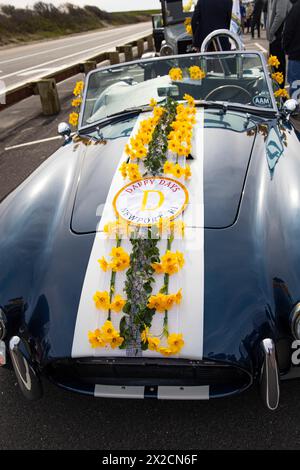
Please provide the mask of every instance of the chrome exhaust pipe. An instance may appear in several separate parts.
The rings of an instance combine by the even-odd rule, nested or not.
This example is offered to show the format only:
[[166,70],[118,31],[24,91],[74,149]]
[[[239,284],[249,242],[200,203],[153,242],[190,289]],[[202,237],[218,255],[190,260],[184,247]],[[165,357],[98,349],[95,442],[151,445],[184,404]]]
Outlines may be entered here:
[[43,395],[41,382],[39,377],[34,367],[31,362],[30,354],[28,348],[23,340],[19,336],[15,336],[10,339],[9,345],[9,350],[12,362],[13,367],[21,390],[24,396],[29,400],[38,400]]
[[273,340],[269,338],[267,338],[262,341],[261,345],[264,357],[264,358],[261,370],[260,383],[260,392],[264,403],[266,407],[270,410],[276,410],[279,404],[280,394],[279,377],[275,346]]

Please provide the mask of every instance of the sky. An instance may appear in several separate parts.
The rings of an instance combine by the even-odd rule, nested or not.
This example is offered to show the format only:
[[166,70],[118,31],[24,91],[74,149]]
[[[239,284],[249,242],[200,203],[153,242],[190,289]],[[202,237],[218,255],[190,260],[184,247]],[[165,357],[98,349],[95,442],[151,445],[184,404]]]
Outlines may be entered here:
[[[69,2],[78,5],[95,5],[104,10],[109,11],[118,11],[135,10],[156,9],[160,9],[160,0],[52,0],[48,3],[52,3],[57,5]],[[22,7],[36,3],[32,0],[0,0],[0,4],[10,4],[18,7]],[[44,0],[46,4],[49,2]]]

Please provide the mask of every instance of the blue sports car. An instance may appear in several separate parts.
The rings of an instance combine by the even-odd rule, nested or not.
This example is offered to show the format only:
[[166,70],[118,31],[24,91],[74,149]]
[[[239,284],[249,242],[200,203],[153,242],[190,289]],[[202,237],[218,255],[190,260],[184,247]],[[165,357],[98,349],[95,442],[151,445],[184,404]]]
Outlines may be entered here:
[[298,105],[294,100],[284,101],[286,93],[269,76],[281,81],[276,72],[276,57],[267,64],[262,53],[241,50],[238,46],[235,51],[201,53],[177,56],[152,57],[98,69],[89,73],[84,87],[77,85],[77,104],[81,104],[77,131],[74,136],[66,123],[59,127],[65,144],[0,203],[0,365],[13,368],[23,394],[31,400],[42,396],[42,379],[46,378],[65,389],[98,397],[108,397],[204,400],[238,394],[257,384],[267,407],[272,410],[278,406],[281,380],[299,376],[297,346],[300,339],[300,172],[299,135],[292,124]]

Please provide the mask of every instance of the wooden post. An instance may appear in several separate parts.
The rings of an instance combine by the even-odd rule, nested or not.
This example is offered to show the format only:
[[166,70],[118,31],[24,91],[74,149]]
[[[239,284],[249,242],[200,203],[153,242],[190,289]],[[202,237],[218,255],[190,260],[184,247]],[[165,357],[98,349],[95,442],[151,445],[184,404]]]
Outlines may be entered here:
[[138,53],[138,57],[142,57],[142,56],[144,52],[144,40],[142,39],[140,40],[138,40],[137,43]]
[[133,50],[132,46],[128,45],[129,46],[124,46],[125,61],[128,62],[129,62],[133,60]]
[[154,36],[150,35],[147,38],[148,50],[147,48],[148,52],[150,51],[153,51],[154,50],[154,46],[153,37]]
[[43,114],[49,116],[54,115],[59,113],[61,108],[56,85],[56,81],[53,77],[49,79],[42,79],[37,81],[34,91],[34,94],[39,94],[41,102]]
[[96,69],[97,67],[97,62],[94,60],[88,60],[90,61],[86,61],[80,64],[81,71],[86,75],[92,70]]
[[117,51],[113,52],[109,52],[109,60],[111,65],[118,64],[120,63],[120,59],[119,52]]

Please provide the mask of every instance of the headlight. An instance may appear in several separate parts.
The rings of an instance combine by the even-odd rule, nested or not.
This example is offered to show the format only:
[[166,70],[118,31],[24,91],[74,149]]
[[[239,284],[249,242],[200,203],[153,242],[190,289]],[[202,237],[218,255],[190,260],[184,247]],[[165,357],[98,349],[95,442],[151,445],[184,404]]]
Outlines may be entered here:
[[1,340],[5,337],[7,329],[7,324],[6,317],[2,309],[0,307],[0,340]]
[[300,340],[300,303],[298,303],[293,309],[291,313],[291,328],[293,336],[297,339]]

